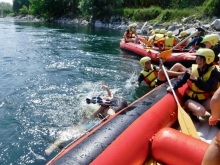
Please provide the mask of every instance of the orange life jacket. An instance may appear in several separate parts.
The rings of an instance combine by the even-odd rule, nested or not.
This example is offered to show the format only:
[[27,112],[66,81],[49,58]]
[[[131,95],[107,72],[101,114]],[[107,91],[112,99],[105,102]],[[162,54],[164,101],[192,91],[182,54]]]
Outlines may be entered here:
[[126,36],[127,38],[131,38],[135,36],[132,35],[135,33],[129,30],[127,30]]

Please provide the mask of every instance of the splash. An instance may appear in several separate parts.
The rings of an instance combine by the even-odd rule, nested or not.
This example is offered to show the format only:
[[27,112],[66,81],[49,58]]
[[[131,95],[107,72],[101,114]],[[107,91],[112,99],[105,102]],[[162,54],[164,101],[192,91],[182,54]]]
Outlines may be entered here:
[[135,88],[136,90],[135,84],[137,80],[137,76],[138,77],[136,73],[134,71],[128,80],[126,80],[124,88],[124,91],[123,92],[127,93],[125,94],[130,94],[135,93]]

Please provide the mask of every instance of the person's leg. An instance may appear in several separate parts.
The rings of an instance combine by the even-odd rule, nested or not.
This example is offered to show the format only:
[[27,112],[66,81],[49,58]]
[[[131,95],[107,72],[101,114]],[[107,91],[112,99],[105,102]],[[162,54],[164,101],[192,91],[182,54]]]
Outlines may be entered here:
[[220,131],[219,131],[214,138],[206,151],[201,165],[219,165],[220,163]]
[[110,115],[112,116],[115,115],[115,111],[114,110],[110,108],[106,108],[102,114],[105,116]]
[[[208,148],[204,156],[202,163],[202,165],[219,165],[220,163],[220,131],[219,131],[214,138]],[[218,88],[218,89],[215,93],[211,99],[210,103],[211,111],[212,116],[209,119],[209,124],[212,125],[216,125],[218,121],[219,119],[220,121],[220,88]]]
[[127,37],[126,42],[135,42],[134,38],[128,38]]
[[96,118],[99,113],[103,113],[106,108],[107,107],[101,106],[100,105],[99,109],[96,110],[93,114],[94,118],[95,116]]
[[[167,73],[169,77],[176,76],[180,76],[184,74],[186,70],[186,66],[185,68],[182,64],[179,63],[177,63],[171,67],[170,70],[167,70]],[[158,75],[157,79],[161,81],[165,81],[166,79],[165,73],[164,73],[163,69],[160,69],[158,73]]]
[[212,125],[216,125],[218,121],[219,119],[220,121],[220,88],[218,88],[218,89],[214,94],[211,99],[210,103],[211,111],[211,116],[209,120],[209,124]]
[[205,108],[206,110],[206,111],[210,112],[211,108],[210,106],[211,98],[206,99],[203,103],[202,101],[202,104]]
[[193,100],[189,99],[184,103],[185,108],[190,111],[191,111],[193,115],[198,116],[204,116],[206,112],[206,111],[205,107],[201,104]]
[[186,67],[179,63],[177,63],[171,67],[169,71],[180,72],[185,72],[186,71]]

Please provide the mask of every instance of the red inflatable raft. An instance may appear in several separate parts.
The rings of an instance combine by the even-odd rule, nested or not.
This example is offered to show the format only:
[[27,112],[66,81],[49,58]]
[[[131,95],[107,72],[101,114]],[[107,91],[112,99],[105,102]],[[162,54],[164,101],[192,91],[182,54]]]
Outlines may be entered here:
[[[164,164],[175,165],[201,165],[202,158],[208,145],[207,143],[184,134],[178,131],[170,129],[164,129],[162,128],[172,127],[177,120],[177,105],[172,95],[172,94],[166,92],[167,84],[163,84],[153,90],[113,116],[75,142],[70,144],[66,147],[46,165],[65,165],[69,164],[80,165],[128,165],[147,165],[146,160],[149,155],[153,155],[156,160]],[[178,89],[177,95],[181,104],[181,99],[186,85]]]
[[[120,43],[120,47],[121,49],[129,51],[141,56],[146,56],[150,57],[152,61],[156,62],[160,62],[159,61],[157,57],[157,55],[162,51],[160,51],[157,49],[153,49],[149,47],[145,48],[143,45],[139,44],[137,44],[129,42],[126,43],[123,38]],[[173,51],[172,55],[168,58],[164,64],[168,65],[172,65],[178,62],[182,64],[187,67],[190,67],[196,61],[193,59],[189,57],[191,57],[195,55],[195,53],[184,52],[177,50],[173,50]]]

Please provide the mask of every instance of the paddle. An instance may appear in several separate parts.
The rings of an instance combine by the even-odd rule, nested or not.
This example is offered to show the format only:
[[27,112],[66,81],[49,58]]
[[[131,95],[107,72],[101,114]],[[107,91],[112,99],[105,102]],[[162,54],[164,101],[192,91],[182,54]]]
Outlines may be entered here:
[[158,57],[163,59],[164,60],[168,59],[172,53],[172,51],[183,43],[191,37],[197,33],[199,32],[197,31],[191,34],[187,37],[172,48],[172,49],[161,52],[158,56]]
[[168,82],[170,87],[171,87],[172,92],[178,107],[178,119],[182,132],[189,135],[199,139],[199,137],[195,127],[190,117],[189,116],[181,106],[178,100],[175,92],[172,85],[168,75],[166,71],[166,68],[164,66],[161,58],[159,58],[161,64]]

